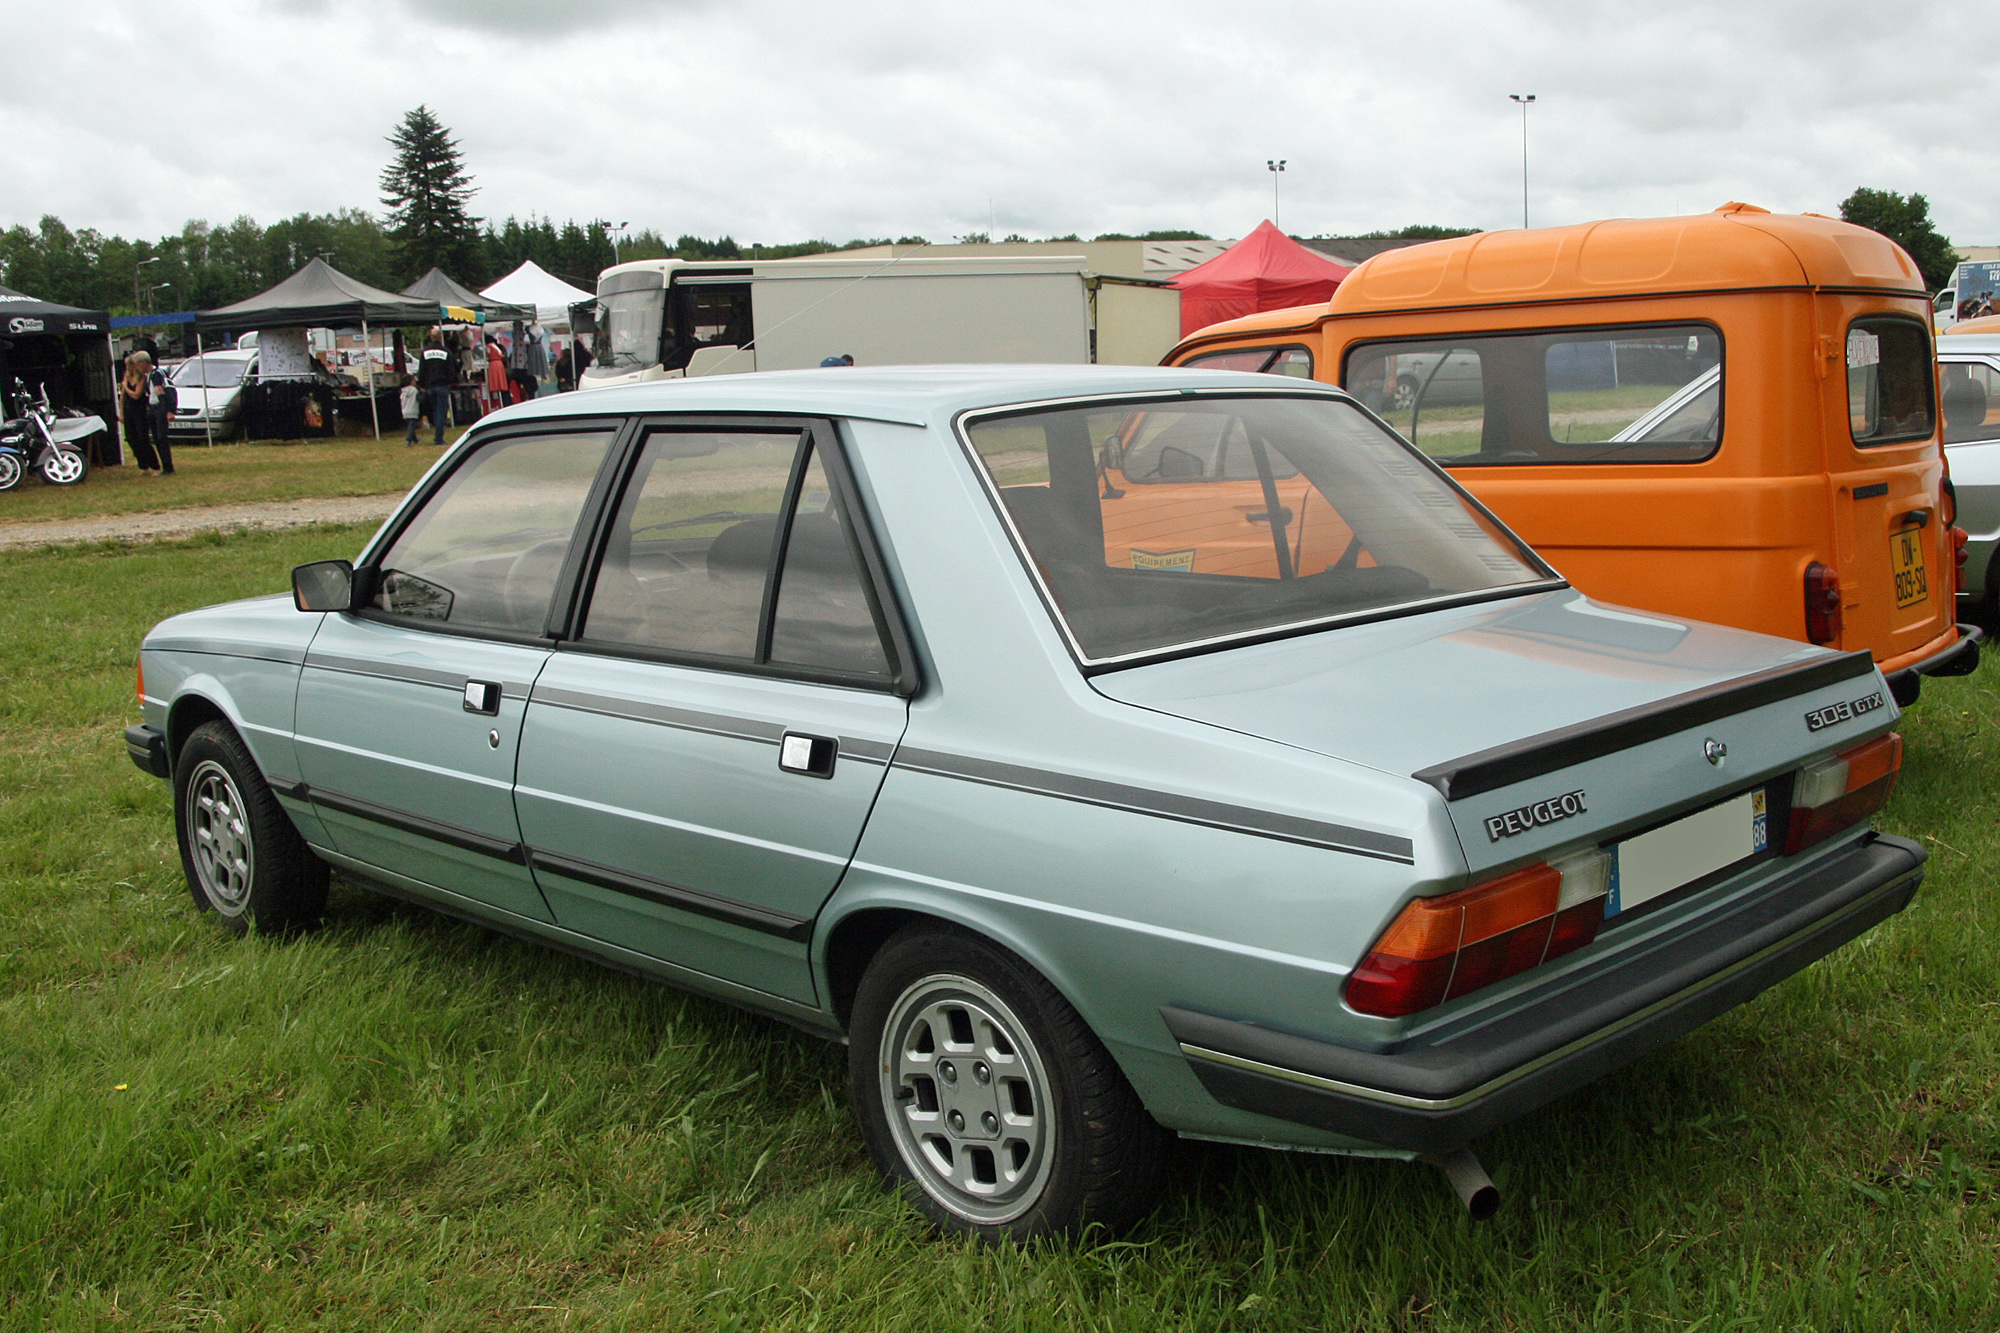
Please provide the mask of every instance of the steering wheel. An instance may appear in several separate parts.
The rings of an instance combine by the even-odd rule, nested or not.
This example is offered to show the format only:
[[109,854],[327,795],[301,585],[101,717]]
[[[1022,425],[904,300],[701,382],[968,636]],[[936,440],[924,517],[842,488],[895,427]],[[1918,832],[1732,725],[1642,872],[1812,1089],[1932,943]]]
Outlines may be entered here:
[[550,596],[569,543],[566,537],[540,541],[522,551],[510,565],[503,583],[503,605],[509,623],[524,632],[538,634],[543,630]]

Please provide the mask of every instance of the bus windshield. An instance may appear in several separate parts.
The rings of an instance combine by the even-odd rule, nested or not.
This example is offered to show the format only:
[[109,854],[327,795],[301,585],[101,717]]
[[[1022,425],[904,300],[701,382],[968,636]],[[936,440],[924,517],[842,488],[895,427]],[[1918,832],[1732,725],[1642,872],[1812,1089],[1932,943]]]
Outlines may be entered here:
[[658,364],[661,359],[661,337],[665,305],[665,290],[659,286],[644,290],[620,292],[600,296],[600,366],[609,371],[632,371]]

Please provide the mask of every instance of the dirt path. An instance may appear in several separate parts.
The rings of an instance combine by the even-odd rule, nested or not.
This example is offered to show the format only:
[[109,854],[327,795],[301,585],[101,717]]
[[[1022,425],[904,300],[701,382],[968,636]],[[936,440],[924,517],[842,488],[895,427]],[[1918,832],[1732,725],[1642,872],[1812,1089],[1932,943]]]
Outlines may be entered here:
[[122,514],[85,519],[50,520],[0,525],[0,549],[15,549],[63,543],[114,541],[138,542],[181,537],[212,530],[280,529],[322,523],[354,523],[384,519],[402,498],[401,492],[393,494],[247,503]]

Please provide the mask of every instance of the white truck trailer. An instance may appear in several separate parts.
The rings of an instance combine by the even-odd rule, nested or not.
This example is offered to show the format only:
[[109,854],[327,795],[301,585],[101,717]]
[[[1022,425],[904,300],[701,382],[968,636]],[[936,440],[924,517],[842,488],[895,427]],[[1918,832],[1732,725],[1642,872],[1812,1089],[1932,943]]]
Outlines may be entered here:
[[1951,284],[1938,293],[1934,299],[1934,331],[1941,332],[1961,320],[2000,314],[2000,262],[1984,261],[1965,261],[1956,266]]
[[593,388],[665,378],[820,366],[829,357],[850,357],[860,365],[968,363],[1156,364],[1179,338],[1179,292],[1162,282],[1090,273],[1082,257],[856,258],[815,256],[764,262],[640,260],[604,269],[597,284],[595,360],[579,387]]

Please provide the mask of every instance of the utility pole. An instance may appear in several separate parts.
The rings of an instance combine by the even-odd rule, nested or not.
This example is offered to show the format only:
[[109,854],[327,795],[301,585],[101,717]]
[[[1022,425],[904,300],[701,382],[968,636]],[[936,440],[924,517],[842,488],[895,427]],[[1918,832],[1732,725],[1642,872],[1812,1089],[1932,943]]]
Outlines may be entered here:
[[139,315],[145,313],[142,306],[141,275],[140,270],[146,265],[159,262],[162,256],[155,256],[135,261],[134,280],[134,314]]
[[1509,94],[1510,100],[1520,105],[1522,116],[1522,225],[1524,229],[1528,228],[1528,108],[1537,100],[1535,95]]
[[1282,176],[1286,169],[1287,159],[1267,159],[1267,170],[1273,173],[1273,186],[1274,196],[1272,222],[1274,226],[1278,226],[1279,210],[1279,188]]
[[630,224],[626,221],[621,221],[614,230],[613,238],[614,250],[614,263],[622,262],[622,239]]

